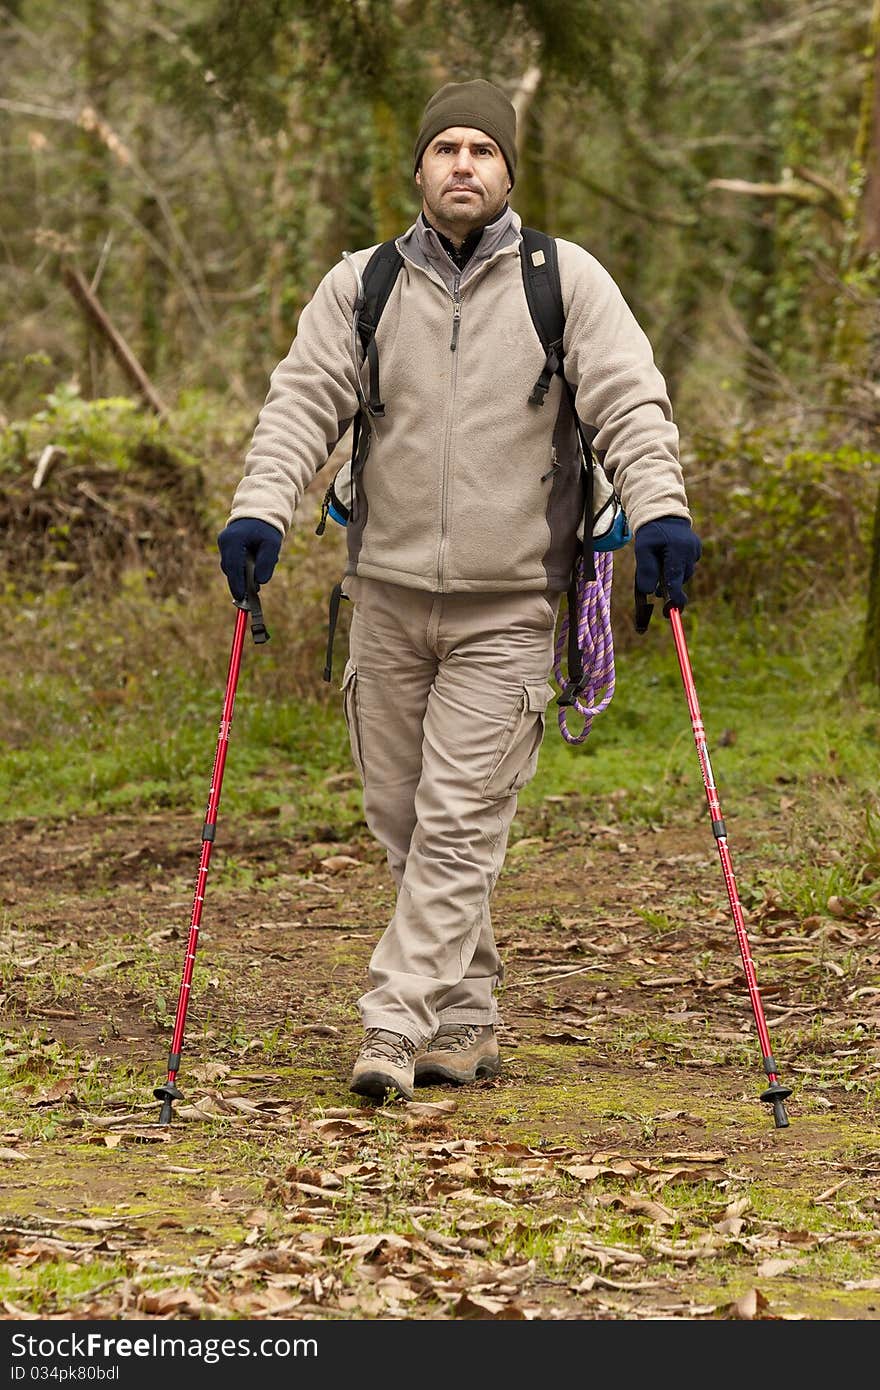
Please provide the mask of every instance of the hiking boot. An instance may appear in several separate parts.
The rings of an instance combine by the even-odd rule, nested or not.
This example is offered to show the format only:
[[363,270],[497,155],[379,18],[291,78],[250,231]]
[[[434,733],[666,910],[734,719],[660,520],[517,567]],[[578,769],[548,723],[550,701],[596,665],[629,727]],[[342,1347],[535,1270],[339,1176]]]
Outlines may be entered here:
[[367,1030],[354,1065],[349,1089],[357,1094],[383,1100],[392,1089],[408,1100],[413,1099],[413,1062],[417,1047],[408,1037],[376,1027]]
[[460,1084],[497,1075],[500,1070],[500,1057],[493,1025],[482,1026],[465,1023],[449,1023],[440,1027],[432,1040],[417,1055],[414,1068],[415,1085],[426,1085],[445,1082]]

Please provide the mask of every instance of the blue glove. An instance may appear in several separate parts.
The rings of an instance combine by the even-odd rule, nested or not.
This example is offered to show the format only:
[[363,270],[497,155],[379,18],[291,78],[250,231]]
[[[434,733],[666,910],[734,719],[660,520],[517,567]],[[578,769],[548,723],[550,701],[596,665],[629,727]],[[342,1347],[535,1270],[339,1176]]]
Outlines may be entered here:
[[683,586],[691,577],[701,554],[701,542],[687,519],[670,516],[652,520],[640,526],[636,532],[634,542],[636,564],[635,587],[638,592],[645,595],[656,594],[663,597],[671,607],[683,609],[688,601]]
[[240,518],[229,523],[217,538],[221,557],[221,568],[226,576],[232,596],[239,603],[246,597],[245,562],[248,554],[254,556],[254,578],[257,585],[265,584],[270,580],[279,556],[283,537],[278,528],[261,520],[252,518]]

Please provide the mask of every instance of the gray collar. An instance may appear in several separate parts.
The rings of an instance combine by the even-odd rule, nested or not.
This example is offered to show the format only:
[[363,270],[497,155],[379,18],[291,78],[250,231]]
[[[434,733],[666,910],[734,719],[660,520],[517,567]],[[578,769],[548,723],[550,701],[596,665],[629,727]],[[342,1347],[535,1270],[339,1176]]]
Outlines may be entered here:
[[451,294],[457,280],[461,288],[471,279],[475,272],[499,251],[515,244],[519,239],[521,219],[509,206],[496,221],[484,228],[482,237],[463,270],[456,266],[443,247],[435,231],[420,217],[396,242],[402,255],[423,269],[436,271]]

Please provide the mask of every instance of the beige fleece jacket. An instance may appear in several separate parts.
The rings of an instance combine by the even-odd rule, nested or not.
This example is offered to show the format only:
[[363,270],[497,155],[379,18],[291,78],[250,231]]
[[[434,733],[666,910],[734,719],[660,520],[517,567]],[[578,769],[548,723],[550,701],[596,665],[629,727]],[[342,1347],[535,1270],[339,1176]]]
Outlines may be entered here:
[[[421,220],[396,242],[405,261],[375,334],[385,417],[373,421],[371,447],[356,483],[356,507],[348,528],[348,572],[435,592],[566,589],[577,548],[576,531],[581,518],[580,466],[571,419],[560,380],[554,377],[543,408],[527,401],[545,359],[525,299],[519,255],[520,219],[509,210],[503,223],[486,230],[487,250],[460,273]],[[595,441],[634,530],[654,517],[689,516],[670,402],[649,343],[610,275],[585,249],[564,239],[557,241],[565,317],[565,369],[583,421],[599,430]],[[351,265],[342,260],[326,275],[302,313],[290,352],[273,372],[229,518],[257,517],[286,532],[305,490],[350,425],[358,409],[355,370],[366,388],[366,366],[353,362],[351,324],[357,285]],[[375,247],[351,257],[362,273]]]

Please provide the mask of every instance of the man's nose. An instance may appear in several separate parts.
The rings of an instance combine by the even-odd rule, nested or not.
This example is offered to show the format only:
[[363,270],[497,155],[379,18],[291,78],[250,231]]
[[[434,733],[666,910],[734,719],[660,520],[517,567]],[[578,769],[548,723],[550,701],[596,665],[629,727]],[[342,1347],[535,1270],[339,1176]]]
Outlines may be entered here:
[[469,150],[463,148],[458,151],[456,155],[454,173],[474,174],[474,162]]

